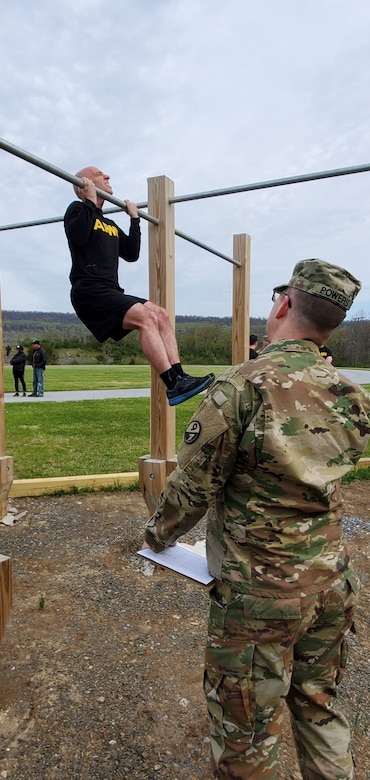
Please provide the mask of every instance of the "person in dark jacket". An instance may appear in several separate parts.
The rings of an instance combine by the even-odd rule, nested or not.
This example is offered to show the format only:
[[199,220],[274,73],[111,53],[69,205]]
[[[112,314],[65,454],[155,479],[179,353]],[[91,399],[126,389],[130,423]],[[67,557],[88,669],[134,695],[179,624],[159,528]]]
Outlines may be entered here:
[[44,394],[44,373],[46,365],[46,359],[47,359],[45,350],[41,346],[39,340],[35,339],[32,343],[34,351],[33,356],[33,390],[29,397],[42,397]]
[[26,362],[26,356],[23,349],[22,345],[17,345],[16,352],[10,361],[10,365],[12,365],[14,381],[15,385],[15,391],[14,395],[19,397],[19,383],[20,381],[23,391],[23,396],[26,396],[26,385],[24,377]]
[[250,360],[252,359],[256,359],[258,356],[257,348],[258,342],[258,337],[254,334],[250,334],[249,358]]
[[170,406],[177,405],[201,392],[211,385],[214,380],[214,373],[201,377],[191,376],[185,373],[181,365],[176,337],[171,326],[167,311],[149,300],[126,294],[118,283],[118,265],[120,257],[129,262],[138,261],[140,249],[140,217],[136,204],[128,200],[124,201],[131,222],[128,235],[102,211],[104,199],[97,195],[97,189],[113,195],[109,176],[94,166],[88,166],[76,174],[84,183],[83,187],[74,187],[77,197],[83,202],[74,201],[68,207],[63,220],[72,260],[70,276],[71,286],[71,302],[78,317],[101,344],[109,338],[119,341],[134,329],[138,330],[142,351],[164,382]]

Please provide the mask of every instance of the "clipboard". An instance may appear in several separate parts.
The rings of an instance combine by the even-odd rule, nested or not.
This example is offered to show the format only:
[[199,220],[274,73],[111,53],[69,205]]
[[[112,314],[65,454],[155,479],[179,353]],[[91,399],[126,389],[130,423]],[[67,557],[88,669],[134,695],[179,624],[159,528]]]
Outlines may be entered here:
[[171,547],[167,547],[162,551],[157,553],[148,548],[139,550],[137,554],[156,564],[163,566],[179,573],[204,585],[209,585],[215,580],[208,570],[206,556],[202,553],[194,552],[189,545],[178,543]]

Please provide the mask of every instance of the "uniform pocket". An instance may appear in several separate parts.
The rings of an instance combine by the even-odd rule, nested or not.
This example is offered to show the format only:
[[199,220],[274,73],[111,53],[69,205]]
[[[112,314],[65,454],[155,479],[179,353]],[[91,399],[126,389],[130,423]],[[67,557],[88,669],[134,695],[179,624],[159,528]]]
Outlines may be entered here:
[[253,738],[256,718],[256,705],[255,684],[250,673],[242,678],[230,675],[221,675],[206,668],[204,675],[204,681],[203,686],[211,722],[211,741],[217,744],[216,750],[212,747],[213,754],[222,753],[225,746],[225,740],[238,743],[243,742],[248,744]]
[[258,619],[267,620],[296,619],[301,617],[301,602],[299,598],[289,599],[258,598],[250,596],[243,596],[243,609],[245,616],[249,616]]
[[249,596],[243,596],[243,611],[244,615],[243,628],[250,641],[254,641],[260,645],[266,644],[279,645],[283,647],[289,647],[294,641],[301,625],[302,616],[300,599],[288,599],[256,598]]

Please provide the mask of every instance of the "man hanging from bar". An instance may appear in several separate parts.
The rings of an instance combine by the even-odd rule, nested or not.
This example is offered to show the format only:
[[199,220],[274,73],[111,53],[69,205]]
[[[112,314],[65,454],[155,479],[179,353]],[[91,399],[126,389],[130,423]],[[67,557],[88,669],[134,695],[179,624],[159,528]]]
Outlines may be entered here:
[[138,260],[140,249],[140,220],[136,204],[128,200],[124,201],[131,221],[128,235],[101,211],[105,200],[97,195],[97,189],[113,195],[109,176],[94,166],[87,166],[76,175],[84,181],[84,187],[73,187],[80,201],[71,202],[64,216],[64,224],[72,259],[72,266],[70,274],[71,287],[71,302],[77,315],[99,342],[103,342],[110,338],[119,341],[135,328],[139,331],[142,351],[165,384],[169,404],[173,406],[181,403],[208,388],[215,379],[212,373],[202,377],[194,377],[185,373],[181,365],[177,342],[166,310],[146,299],[125,294],[118,282],[118,268],[119,256],[130,263]]

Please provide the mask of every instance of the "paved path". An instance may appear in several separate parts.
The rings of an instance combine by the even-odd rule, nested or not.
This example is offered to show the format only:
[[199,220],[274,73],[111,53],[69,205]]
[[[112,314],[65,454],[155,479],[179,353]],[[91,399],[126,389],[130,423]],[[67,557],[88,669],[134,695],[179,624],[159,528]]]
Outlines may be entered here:
[[141,389],[131,389],[127,390],[119,389],[107,389],[85,390],[65,391],[45,392],[44,397],[30,397],[27,393],[27,396],[14,397],[13,393],[5,393],[4,396],[5,403],[20,403],[24,402],[39,403],[51,401],[56,402],[94,400],[99,400],[113,398],[137,398],[150,396],[150,388],[143,388]]
[[[130,389],[126,390],[120,389],[108,389],[65,391],[47,392],[43,397],[39,398],[26,396],[25,398],[21,395],[18,397],[14,397],[13,393],[4,393],[4,399],[6,403],[20,403],[29,402],[33,403],[77,401],[88,400],[99,400],[113,398],[141,398],[150,396],[150,388],[142,388],[140,389]],[[370,384],[370,370],[360,369],[362,370],[344,370],[343,374],[351,380],[361,384]]]

